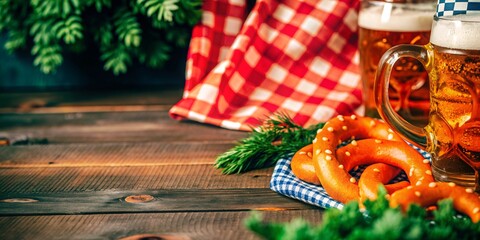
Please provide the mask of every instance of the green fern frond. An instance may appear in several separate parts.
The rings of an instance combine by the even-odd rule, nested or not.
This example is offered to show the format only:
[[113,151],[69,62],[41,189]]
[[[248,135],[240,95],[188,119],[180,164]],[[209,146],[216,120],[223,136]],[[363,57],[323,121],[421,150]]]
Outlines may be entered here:
[[171,47],[167,44],[164,42],[158,41],[152,41],[151,44],[145,45],[138,53],[138,58],[140,62],[145,64],[149,66],[150,67],[155,68],[162,67],[170,58]]
[[57,44],[52,43],[45,45],[40,42],[35,44],[32,49],[32,53],[35,57],[34,61],[34,65],[39,67],[42,72],[46,74],[52,73],[63,63],[63,58],[61,52],[61,47]]
[[162,18],[158,18],[152,17],[152,26],[159,29],[175,29],[179,26],[192,26],[196,24],[201,19],[202,13],[201,9],[202,1],[200,0],[179,0],[177,5],[178,9],[173,13],[172,11],[172,21],[166,21]]
[[200,0],[180,0],[179,4],[178,2],[179,10],[175,13],[174,17],[174,21],[179,24],[183,25],[184,24],[191,26],[192,26],[198,22],[201,18],[202,14],[201,7],[203,2]]
[[134,14],[126,9],[121,9],[116,13],[114,17],[115,21],[115,30],[120,40],[124,42],[125,46],[130,47],[136,47],[140,46],[142,37],[141,36],[142,30]]
[[113,41],[114,40],[113,27],[109,22],[105,22],[96,29],[93,30],[94,40],[96,42],[99,44],[101,49],[104,49],[109,47]]
[[124,45],[120,44],[117,45],[117,46],[107,50],[104,50],[102,55],[101,56],[101,60],[105,62],[104,65],[104,69],[108,71],[112,71],[115,75],[120,75],[118,74],[126,73],[128,68],[128,65],[130,65],[132,61],[130,52],[127,49]]
[[6,1],[0,1],[0,31],[1,31],[6,27],[8,26],[11,20],[10,7],[10,2],[5,0]]
[[56,39],[55,33],[51,31],[54,26],[58,20],[58,19],[52,17],[50,18],[38,18],[33,24],[30,29],[30,33],[33,37],[33,41],[37,44],[41,44],[46,45],[48,44]]
[[4,45],[5,49],[10,53],[12,53],[16,50],[25,46],[26,45],[27,33],[24,29],[18,29],[20,30],[15,30],[9,31],[8,36],[8,38]]
[[0,31],[4,30],[15,29],[19,30],[24,28],[23,23],[28,17],[28,6],[29,8],[28,0],[0,0]]
[[180,7],[176,4],[180,1],[178,0],[137,0],[137,3],[145,8],[145,12],[148,17],[156,16],[157,21],[161,21],[172,22],[173,20],[173,12],[177,11]]
[[87,6],[94,6],[97,12],[100,12],[105,8],[103,7],[110,8],[112,7],[112,3],[111,0],[85,0],[86,7]]
[[73,14],[77,14],[81,12],[80,7],[82,2],[79,0],[31,0],[31,4],[34,8],[36,13],[40,16],[60,16],[64,17]]
[[191,33],[189,29],[185,28],[178,27],[166,32],[165,35],[165,39],[170,43],[182,48],[187,47],[190,41]]
[[83,32],[82,20],[80,16],[76,15],[72,15],[65,19],[62,19],[55,24],[52,29],[53,33],[54,31],[57,39],[63,39],[63,41],[67,44],[73,44],[77,41],[81,39],[83,39],[83,35],[82,30]]
[[64,51],[80,53],[87,48],[97,47],[106,71],[111,71],[116,75],[127,72],[128,67],[135,59],[151,67],[161,68],[169,59],[175,47],[187,47],[191,33],[191,27],[200,20],[202,0],[124,0],[120,1],[104,0],[0,0],[0,31],[6,33],[8,37],[4,46],[9,52],[13,52],[28,45],[33,45],[31,52],[34,57],[34,64],[44,73],[53,73],[61,65],[63,60],[62,55]]

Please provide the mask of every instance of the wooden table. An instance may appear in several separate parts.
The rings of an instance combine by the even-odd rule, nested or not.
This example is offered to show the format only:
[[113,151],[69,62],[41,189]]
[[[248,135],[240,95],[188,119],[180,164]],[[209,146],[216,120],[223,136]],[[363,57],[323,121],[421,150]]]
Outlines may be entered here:
[[277,194],[268,188],[273,168],[257,170],[238,175],[225,175],[213,167],[216,157],[231,148],[249,133],[228,130],[187,121],[174,121],[168,115],[168,110],[181,96],[181,89],[171,90],[91,92],[19,93],[0,93],[0,146],[0,186],[0,239],[120,239],[124,238],[141,239],[149,236],[153,239],[259,239],[243,226],[243,220],[254,210],[261,210],[268,221],[287,221],[300,216],[314,223],[321,221],[323,211],[313,207]]

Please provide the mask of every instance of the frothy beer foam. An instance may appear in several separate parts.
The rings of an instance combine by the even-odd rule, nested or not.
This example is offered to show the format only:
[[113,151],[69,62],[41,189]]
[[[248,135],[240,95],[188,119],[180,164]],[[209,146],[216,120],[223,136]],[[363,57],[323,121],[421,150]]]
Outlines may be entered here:
[[[439,20],[433,23],[431,37],[430,41],[435,45],[453,49],[476,50],[480,50],[480,14],[474,14],[470,15],[457,15],[453,16],[443,17],[443,19],[450,19],[448,20]],[[462,20],[461,23],[455,20]]]
[[386,31],[401,32],[407,32],[430,31],[432,24],[433,16],[435,12],[432,8],[431,10],[427,4],[422,9],[424,10],[394,8],[395,4],[386,5],[382,7],[376,6],[361,10],[359,16],[359,26],[366,29]]

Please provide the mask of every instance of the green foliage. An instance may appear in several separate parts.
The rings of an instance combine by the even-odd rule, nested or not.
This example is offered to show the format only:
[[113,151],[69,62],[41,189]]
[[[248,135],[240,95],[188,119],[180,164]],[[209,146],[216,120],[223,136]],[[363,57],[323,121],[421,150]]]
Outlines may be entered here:
[[99,57],[104,63],[103,68],[117,75],[127,72],[130,65],[135,61],[153,68],[161,68],[170,58],[172,49],[176,47],[186,47],[190,38],[191,27],[201,19],[201,0],[119,0],[115,1],[109,0],[0,0],[0,32],[7,32],[7,38],[4,48],[11,53],[23,48],[30,48],[35,58],[34,63],[44,74],[53,73],[63,62],[63,55],[65,51],[76,51],[91,48],[98,48]]
[[66,17],[73,13],[79,13],[81,5],[81,0],[33,0],[29,2],[33,8],[35,13],[42,16],[49,16]]
[[130,47],[139,47],[141,42],[141,36],[142,30],[138,21],[137,20],[135,15],[126,8],[124,8],[117,12],[114,17],[114,21],[115,31],[119,39],[123,41],[125,46]]
[[293,120],[284,114],[278,114],[266,120],[264,125],[258,129],[254,129],[250,136],[242,140],[233,148],[219,156],[216,160],[215,166],[218,168],[223,168],[223,173],[228,174],[245,172],[251,170],[273,166],[279,158],[295,153],[299,149],[311,143],[313,140],[318,129],[324,126],[324,122],[305,128],[293,122]]
[[83,39],[83,27],[81,23],[82,20],[80,16],[76,15],[72,15],[65,19],[61,19],[53,26],[52,31],[56,34],[56,38],[59,39],[63,40],[66,44],[73,44],[78,41],[82,41],[80,40]]
[[128,64],[130,64],[132,60],[131,59],[130,55],[126,47],[120,44],[119,43],[117,47],[113,47],[107,50],[102,54],[101,59],[105,62],[104,66],[105,70],[110,70],[115,74],[123,73],[127,71]]
[[61,48],[58,44],[54,43],[47,45],[43,45],[42,43],[38,43],[33,46],[32,50],[32,54],[36,56],[34,60],[34,65],[39,66],[41,71],[47,74],[54,72],[57,67],[61,65],[63,58],[61,54]]
[[153,17],[160,21],[164,20],[168,22],[172,22],[173,20],[173,12],[177,10],[178,10],[178,8],[177,4],[180,0],[139,0],[137,1],[140,5],[141,3],[145,9],[146,15],[150,17],[154,16]]
[[313,225],[302,219],[298,218],[291,221],[282,223],[274,222],[264,222],[258,212],[254,212],[245,222],[247,228],[264,239],[287,240],[314,239],[377,239],[392,240],[401,239],[410,240],[449,239],[453,240],[468,239],[480,239],[480,223],[474,223],[467,217],[461,216],[454,210],[451,199],[441,200],[438,209],[433,211],[433,218],[429,220],[426,210],[416,205],[411,205],[407,213],[403,213],[399,208],[390,208],[388,202],[385,198],[386,191],[382,190],[377,200],[364,202],[365,210],[360,210],[358,202],[354,201],[346,204],[343,209],[330,208],[325,211],[321,224]]
[[94,6],[97,11],[97,12],[101,12],[104,8],[104,7],[108,9],[109,8],[112,6],[111,0],[82,0],[85,2],[86,6]]
[[10,52],[8,53],[13,53],[14,50],[22,48],[25,45],[28,33],[23,29],[15,29],[17,30],[13,30],[8,33],[8,40],[5,44],[5,48]]

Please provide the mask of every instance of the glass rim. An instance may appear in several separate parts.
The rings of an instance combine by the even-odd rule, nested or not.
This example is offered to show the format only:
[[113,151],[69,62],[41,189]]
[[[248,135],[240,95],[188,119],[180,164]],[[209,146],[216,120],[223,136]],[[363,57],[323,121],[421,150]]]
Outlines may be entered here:
[[[434,17],[434,21],[440,21],[456,22],[475,23],[480,23],[480,10],[478,13],[468,14],[462,14],[443,16],[437,16],[435,13]],[[456,18],[456,16],[478,16],[478,18],[476,19],[466,19]]]
[[406,10],[421,11],[432,11],[432,15],[436,14],[435,13],[437,0],[417,0],[413,1],[397,0],[361,0],[361,9],[370,7],[371,6],[378,6],[382,7],[388,5],[402,9]]

